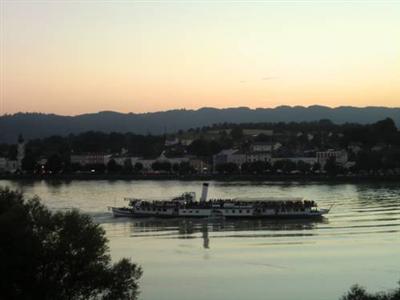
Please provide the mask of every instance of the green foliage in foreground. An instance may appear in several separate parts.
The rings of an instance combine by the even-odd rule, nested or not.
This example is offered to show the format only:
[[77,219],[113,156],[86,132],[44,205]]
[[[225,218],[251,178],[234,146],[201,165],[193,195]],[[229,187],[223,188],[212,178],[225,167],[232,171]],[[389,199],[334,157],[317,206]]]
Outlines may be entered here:
[[399,282],[399,286],[398,288],[391,291],[385,292],[372,293],[368,293],[364,288],[357,285],[352,286],[349,292],[340,299],[343,300],[400,300],[400,280]]
[[36,198],[25,200],[21,193],[0,188],[0,282],[1,298],[8,299],[136,299],[138,294],[138,280],[142,273],[141,268],[127,259],[123,259],[112,265],[104,230],[88,216],[81,214],[76,210],[65,212],[52,213]]

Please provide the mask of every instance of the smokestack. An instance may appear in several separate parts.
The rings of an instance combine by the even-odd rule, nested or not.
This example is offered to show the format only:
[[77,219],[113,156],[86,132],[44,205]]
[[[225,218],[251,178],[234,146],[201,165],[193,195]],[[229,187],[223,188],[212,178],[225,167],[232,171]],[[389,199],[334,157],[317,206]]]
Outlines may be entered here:
[[205,202],[207,200],[208,188],[209,184],[207,183],[203,183],[202,189],[202,193],[200,198],[200,202]]

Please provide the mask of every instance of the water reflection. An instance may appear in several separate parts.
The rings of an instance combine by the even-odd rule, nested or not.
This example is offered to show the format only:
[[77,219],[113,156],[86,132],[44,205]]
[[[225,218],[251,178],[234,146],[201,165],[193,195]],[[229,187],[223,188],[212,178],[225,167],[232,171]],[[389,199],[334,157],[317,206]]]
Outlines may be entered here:
[[323,219],[307,220],[300,219],[294,220],[253,220],[249,219],[237,220],[220,220],[198,219],[158,219],[154,218],[148,219],[115,219],[109,223],[103,224],[106,228],[129,224],[129,237],[146,237],[166,239],[192,239],[201,238],[203,241],[203,248],[208,249],[211,247],[211,238],[236,237],[244,238],[259,237],[283,237],[308,236],[313,235],[312,230],[316,228],[317,224],[329,224],[328,220],[324,218]]
[[46,180],[25,179],[21,180],[15,181],[10,181],[9,187],[21,190],[24,190],[36,187],[40,187],[44,188],[49,189],[50,192],[54,192],[56,193],[63,189],[70,187],[70,186],[73,182],[73,180],[62,180],[56,179]]

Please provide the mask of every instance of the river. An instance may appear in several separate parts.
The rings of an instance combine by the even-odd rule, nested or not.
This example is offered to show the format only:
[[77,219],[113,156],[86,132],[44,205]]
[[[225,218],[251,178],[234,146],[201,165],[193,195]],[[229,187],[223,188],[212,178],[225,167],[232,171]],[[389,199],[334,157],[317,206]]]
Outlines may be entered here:
[[204,299],[217,300],[268,299],[272,300],[289,299],[321,300],[339,299],[355,282],[365,286],[371,291],[394,288],[400,277],[400,183],[325,184],[321,183],[245,182],[210,182],[209,197],[216,198],[278,196],[303,197],[317,201],[320,207],[334,206],[325,219],[319,221],[283,220],[252,220],[208,222],[200,220],[114,219],[107,210],[107,206],[124,204],[123,197],[171,197],[186,191],[195,191],[199,196],[202,182],[190,181],[18,181],[0,180],[0,185],[21,190],[29,196],[38,195],[49,208],[56,211],[74,208],[91,215],[106,231],[113,259],[128,257],[142,266],[144,273],[140,281],[141,292],[140,300],[197,300]]

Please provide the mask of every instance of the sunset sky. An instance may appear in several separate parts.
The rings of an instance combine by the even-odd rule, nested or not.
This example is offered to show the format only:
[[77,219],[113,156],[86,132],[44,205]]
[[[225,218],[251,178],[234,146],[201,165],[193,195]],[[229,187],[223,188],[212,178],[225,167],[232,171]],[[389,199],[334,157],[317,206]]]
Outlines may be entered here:
[[281,105],[374,106],[400,106],[400,1],[384,2],[339,1],[322,3],[316,1],[286,2],[190,1],[139,1],[16,1],[0,0],[1,18],[1,94],[0,113],[41,112],[69,115],[106,110],[125,112],[146,112],[179,108],[222,107],[273,107]]

